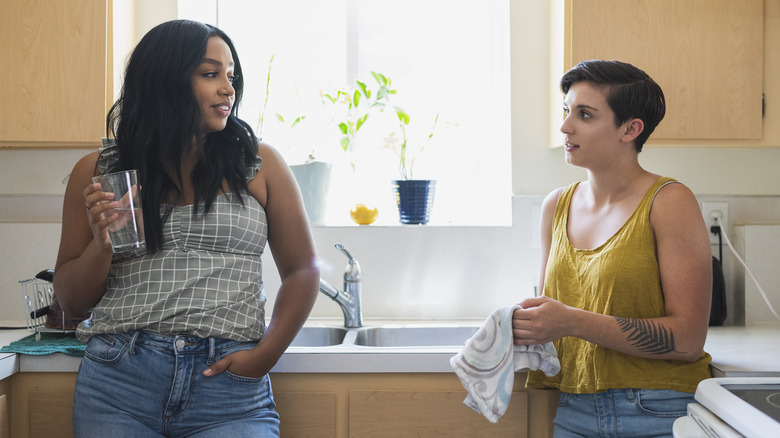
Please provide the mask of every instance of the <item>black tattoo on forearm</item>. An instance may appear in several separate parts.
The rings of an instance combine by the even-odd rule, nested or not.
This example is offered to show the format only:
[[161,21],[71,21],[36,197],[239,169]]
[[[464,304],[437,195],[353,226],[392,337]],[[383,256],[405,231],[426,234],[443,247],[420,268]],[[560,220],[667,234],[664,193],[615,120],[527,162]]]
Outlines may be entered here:
[[648,320],[614,317],[616,320],[621,331],[628,333],[628,339],[639,351],[658,355],[672,352],[676,352],[673,332],[662,325]]

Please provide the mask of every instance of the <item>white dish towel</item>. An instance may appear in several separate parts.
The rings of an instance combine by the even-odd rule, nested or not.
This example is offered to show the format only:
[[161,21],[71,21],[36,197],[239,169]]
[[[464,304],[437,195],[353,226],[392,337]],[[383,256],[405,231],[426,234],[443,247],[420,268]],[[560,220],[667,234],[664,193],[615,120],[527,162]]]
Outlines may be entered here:
[[491,423],[496,423],[508,407],[512,391],[515,372],[523,370],[541,370],[548,376],[555,376],[560,370],[560,365],[555,348],[551,342],[540,345],[521,346],[513,344],[512,325],[512,312],[519,307],[515,304],[496,308],[472,338],[467,340],[461,351],[450,359],[451,366],[469,393],[463,403],[485,416]]

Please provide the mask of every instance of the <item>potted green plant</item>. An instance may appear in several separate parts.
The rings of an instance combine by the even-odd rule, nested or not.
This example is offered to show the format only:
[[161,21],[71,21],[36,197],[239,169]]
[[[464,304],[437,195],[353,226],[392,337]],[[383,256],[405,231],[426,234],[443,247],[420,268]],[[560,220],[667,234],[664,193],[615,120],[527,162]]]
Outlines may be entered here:
[[409,139],[407,135],[407,129],[410,122],[410,116],[399,107],[394,107],[399,121],[399,130],[401,134],[400,143],[398,147],[399,165],[399,171],[402,180],[414,180],[413,174],[415,161],[424,150],[433,136],[438,123],[439,113],[435,116],[429,133],[422,142],[413,144]]
[[399,171],[402,178],[391,181],[399,212],[399,221],[404,224],[425,224],[429,222],[434,200],[436,180],[427,179],[413,179],[414,164],[417,157],[425,148],[432,136],[438,119],[438,114],[434,120],[434,124],[427,138],[413,151],[406,133],[406,128],[410,120],[408,114],[397,109],[401,134],[401,142],[399,150]]
[[[322,99],[325,104],[330,105],[337,110],[334,122],[338,130],[340,147],[347,156],[354,178],[359,179],[355,151],[357,135],[366,124],[372,114],[383,111],[389,101],[389,96],[397,92],[390,87],[390,83],[382,73],[370,72],[376,81],[376,87],[372,88],[363,81],[357,79],[352,86],[322,95]],[[371,205],[369,193],[358,183],[353,194],[354,206],[350,212],[353,221],[359,224],[368,224],[374,221],[377,214],[376,208]],[[360,211],[370,211],[371,220],[364,220],[357,217]]]
[[[316,159],[313,148],[311,148],[305,161],[301,163],[289,165],[299,187],[307,216],[311,225],[324,225],[327,208],[327,196],[331,181],[332,164]],[[274,54],[269,59],[265,90],[265,98],[260,113],[256,130],[258,137],[262,138],[266,112],[270,93],[271,73],[274,58]],[[293,118],[288,122],[282,114],[276,113],[274,118],[290,132],[307,118],[304,114]]]
[[[331,176],[333,165],[328,162],[319,160],[315,155],[314,148],[311,148],[306,159],[303,163],[293,164],[289,165],[299,187],[308,219],[311,225],[324,225],[327,211],[327,197],[331,181]],[[305,116],[299,116],[289,123],[289,129],[292,129],[307,118]],[[277,113],[276,117],[279,122],[286,126],[284,117]]]
[[333,93],[326,93],[322,95],[323,102],[332,105],[341,105],[345,111],[336,117],[336,125],[340,134],[340,145],[343,151],[348,154],[353,171],[357,169],[353,156],[355,137],[364,125],[373,111],[378,110],[382,111],[387,103],[389,96],[397,92],[390,87],[390,81],[383,75],[372,71],[371,73],[379,87],[374,91],[361,80],[356,80],[354,85],[348,88],[340,89]]
[[[414,179],[414,163],[433,137],[438,123],[439,113],[435,117],[430,130],[425,138],[417,142],[412,142],[409,137],[408,130],[411,119],[408,113],[398,106],[392,106],[398,121],[399,138],[392,132],[389,137],[389,143],[395,146],[399,161],[398,167],[401,178],[392,181],[392,187],[399,213],[399,221],[404,224],[425,224],[429,222],[434,199],[436,181],[429,179]],[[383,76],[377,79],[381,85],[390,88],[390,79]]]

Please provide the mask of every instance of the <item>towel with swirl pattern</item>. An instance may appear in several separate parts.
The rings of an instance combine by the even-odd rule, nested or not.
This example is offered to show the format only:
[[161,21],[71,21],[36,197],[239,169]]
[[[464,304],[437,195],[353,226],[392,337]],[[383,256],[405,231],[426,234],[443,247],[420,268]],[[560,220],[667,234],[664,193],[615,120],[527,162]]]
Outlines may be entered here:
[[474,335],[467,340],[461,351],[450,359],[450,364],[468,392],[467,398],[462,402],[495,424],[508,408],[514,381],[514,373],[523,370],[542,370],[547,376],[555,376],[560,370],[560,365],[555,348],[551,342],[543,344],[526,346],[513,344],[512,325],[512,314],[517,305],[510,305],[496,308]]

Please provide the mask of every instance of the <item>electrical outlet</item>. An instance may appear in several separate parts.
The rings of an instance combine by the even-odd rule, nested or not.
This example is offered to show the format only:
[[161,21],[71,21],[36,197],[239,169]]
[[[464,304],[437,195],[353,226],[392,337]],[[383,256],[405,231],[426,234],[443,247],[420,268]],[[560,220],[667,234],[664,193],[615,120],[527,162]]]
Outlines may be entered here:
[[710,232],[711,227],[718,224],[721,228],[721,232],[725,233],[728,232],[728,210],[729,204],[726,202],[703,202],[702,207],[702,212],[710,238],[710,243],[716,245],[719,243],[719,239],[717,235]]

